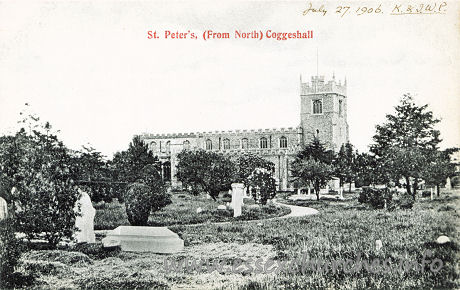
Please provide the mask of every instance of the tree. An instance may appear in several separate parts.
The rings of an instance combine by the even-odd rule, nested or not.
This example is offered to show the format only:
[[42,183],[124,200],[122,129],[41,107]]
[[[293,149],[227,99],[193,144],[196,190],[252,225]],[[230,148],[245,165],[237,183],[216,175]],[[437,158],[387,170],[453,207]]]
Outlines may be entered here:
[[[386,123],[376,126],[376,133],[373,138],[375,143],[371,145],[371,152],[375,154],[377,160],[385,170],[386,178],[385,182],[390,178],[397,181],[401,177],[405,179],[407,193],[412,195],[415,200],[417,186],[429,161],[425,156],[430,156],[432,152],[437,150],[437,146],[440,142],[438,130],[433,127],[440,121],[433,117],[433,113],[427,110],[428,105],[418,106],[415,104],[411,95],[405,94],[401,100],[400,104],[395,107],[395,113],[386,115]],[[413,187],[411,192],[411,182]]]
[[206,192],[215,200],[221,191],[230,189],[235,177],[236,167],[230,158],[220,153],[200,149],[195,151],[185,150],[181,151],[177,156],[178,160],[176,177],[181,181],[184,187],[189,189],[192,194],[198,194],[202,191]]
[[252,194],[255,201],[265,205],[269,199],[273,199],[276,194],[276,182],[273,176],[273,171],[262,168],[256,168],[248,178],[248,186],[251,186],[252,190]]
[[455,152],[459,151],[459,148],[450,148],[443,151],[434,151],[430,157],[430,161],[425,168],[423,174],[425,181],[429,184],[435,185],[436,187],[437,196],[439,197],[440,193],[440,186],[445,185],[447,178],[453,176],[455,173],[455,166],[450,160],[450,155]]
[[376,184],[379,179],[378,174],[379,176],[379,171],[377,165],[377,161],[374,156],[368,153],[360,153],[356,152],[356,157],[354,165],[356,166],[354,170],[356,174],[356,187],[368,186],[372,184]]
[[71,238],[75,228],[75,217],[74,206],[79,196],[75,182],[76,175],[69,151],[53,132],[50,123],[40,123],[38,118],[32,115],[27,115],[23,121],[24,126],[13,138],[7,138],[8,143],[2,150],[0,157],[2,179],[6,179],[8,188],[4,191],[9,192],[9,198],[12,205],[12,212],[17,226],[17,230],[24,233],[30,239],[44,236],[51,245],[55,245],[64,237]]
[[334,168],[334,172],[335,176],[339,178],[340,182],[341,187],[345,182],[349,183],[349,192],[351,192],[351,184],[354,180],[356,175],[356,156],[353,150],[353,145],[348,142],[346,144],[342,144],[341,148],[333,162]]
[[117,188],[118,183],[114,180],[110,169],[107,162],[101,152],[96,151],[96,149],[91,146],[82,146],[83,150],[74,152],[73,156],[77,177],[77,182],[80,187],[85,189],[89,192],[92,201],[97,202],[103,200],[109,202],[115,197],[114,188]]
[[325,146],[316,137],[312,142],[304,147],[297,155],[291,166],[291,172],[295,181],[300,181],[303,185],[308,186],[312,185],[315,191],[318,201],[320,188],[325,186],[329,180],[333,177],[333,169],[332,164],[334,157],[334,152],[325,148]]
[[312,158],[307,159],[301,159],[293,161],[291,170],[293,175],[299,180],[306,186],[312,185],[317,197],[317,200],[319,200],[319,196],[320,188],[326,186],[328,182],[333,176],[333,170],[332,166],[321,161],[317,161]]
[[136,182],[138,179],[143,177],[143,171],[146,165],[153,165],[159,173],[161,168],[160,163],[157,157],[149,150],[148,146],[139,136],[135,136],[132,140],[133,141],[129,144],[129,148],[125,151],[115,153],[112,162],[110,163],[113,168],[118,174],[116,174],[116,180],[131,183]]
[[264,159],[258,155],[251,153],[244,153],[237,156],[236,161],[235,161],[237,169],[237,175],[236,180],[243,183],[248,190],[250,185],[250,178],[253,174],[256,169],[263,169],[269,172],[271,178],[275,170],[275,166],[274,163]]

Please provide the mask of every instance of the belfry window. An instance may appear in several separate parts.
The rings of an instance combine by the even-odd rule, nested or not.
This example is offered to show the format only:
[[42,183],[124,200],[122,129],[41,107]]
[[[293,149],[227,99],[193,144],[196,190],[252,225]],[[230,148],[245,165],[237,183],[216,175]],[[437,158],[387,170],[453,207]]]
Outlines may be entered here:
[[339,116],[342,116],[343,110],[343,104],[342,100],[339,100]]
[[212,141],[208,139],[207,141],[206,139],[206,150],[212,150]]
[[267,138],[263,137],[261,138],[260,139],[260,148],[266,148],[268,147]]
[[287,148],[287,138],[283,136],[280,138],[280,148]]
[[247,138],[243,138],[241,141],[241,148],[243,149],[247,149],[248,147],[248,140]]
[[230,149],[230,140],[228,139],[224,139],[223,142],[223,148],[224,150],[229,149]]
[[323,113],[322,106],[322,100],[314,100],[313,103],[313,114],[321,114]]

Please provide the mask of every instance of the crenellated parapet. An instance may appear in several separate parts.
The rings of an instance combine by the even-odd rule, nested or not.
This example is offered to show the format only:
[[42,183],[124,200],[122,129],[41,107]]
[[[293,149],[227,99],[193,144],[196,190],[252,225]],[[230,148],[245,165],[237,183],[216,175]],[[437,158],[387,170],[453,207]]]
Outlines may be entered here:
[[337,93],[345,96],[347,95],[346,90],[347,85],[346,83],[346,78],[343,85],[341,81],[337,82],[334,77],[330,80],[326,82],[324,76],[311,76],[311,82],[305,82],[305,83],[301,81],[300,85],[301,89],[301,95],[305,95],[323,93]]
[[197,138],[205,136],[214,137],[212,136],[231,135],[235,135],[233,136],[248,134],[252,135],[263,134],[279,134],[283,133],[288,134],[294,134],[299,132],[299,127],[288,127],[284,128],[260,129],[254,129],[232,130],[213,131],[201,132],[179,133],[160,134],[156,134],[144,133],[138,135],[143,139],[164,139],[187,138]]

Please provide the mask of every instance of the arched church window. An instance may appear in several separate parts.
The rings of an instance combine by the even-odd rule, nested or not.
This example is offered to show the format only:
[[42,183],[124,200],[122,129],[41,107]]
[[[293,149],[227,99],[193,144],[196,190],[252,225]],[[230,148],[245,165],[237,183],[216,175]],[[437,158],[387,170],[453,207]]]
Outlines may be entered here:
[[313,114],[322,114],[323,110],[322,112],[322,100],[314,100],[313,103]]
[[223,149],[230,149],[230,140],[228,139],[224,139],[223,142]]
[[187,140],[186,139],[183,143],[183,148],[186,149],[190,149],[190,142]]
[[260,139],[260,148],[267,148],[268,146],[267,142],[267,138],[263,137],[261,138]]
[[212,141],[208,139],[207,141],[206,139],[206,150],[212,150]]
[[150,144],[150,149],[152,152],[156,152],[157,148],[157,146],[156,142],[152,141]]
[[165,149],[168,154],[170,151],[170,141],[167,141],[166,144],[165,148],[166,147]]
[[342,100],[339,100],[339,116],[342,116],[343,112],[343,104]]
[[241,141],[241,148],[243,149],[247,149],[248,147],[248,140],[247,138],[243,138]]
[[280,148],[287,148],[287,138],[284,136],[283,135],[280,139]]

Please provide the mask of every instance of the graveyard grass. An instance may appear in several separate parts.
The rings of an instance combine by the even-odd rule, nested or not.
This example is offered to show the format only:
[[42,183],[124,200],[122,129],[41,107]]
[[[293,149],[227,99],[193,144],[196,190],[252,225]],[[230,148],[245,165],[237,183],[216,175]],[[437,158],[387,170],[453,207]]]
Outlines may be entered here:
[[[459,288],[458,257],[458,227],[460,191],[448,192],[431,202],[429,198],[418,198],[413,209],[392,211],[368,209],[358,204],[355,195],[345,195],[346,201],[312,201],[305,204],[318,208],[320,213],[313,216],[268,220],[261,222],[246,222],[240,221],[228,224],[207,224],[196,226],[175,225],[169,228],[180,235],[186,244],[185,252],[168,256],[149,253],[108,252],[101,249],[99,245],[79,247],[79,253],[74,250],[44,251],[32,251],[23,256],[22,272],[32,269],[38,274],[36,287],[67,288],[165,288],[226,289],[231,287],[244,289],[293,288],[363,289],[376,288],[384,289],[417,288]],[[319,273],[314,271],[274,274],[246,274],[179,272],[166,272],[163,265],[165,256],[179,261],[184,258],[231,262],[237,259],[247,260],[261,258],[289,262],[305,254],[311,259],[335,260],[349,258],[353,260],[359,251],[364,260],[391,258],[396,261],[403,259],[421,262],[422,254],[426,250],[431,250],[433,254],[428,260],[439,258],[444,262],[440,272],[370,273],[363,270],[357,273]],[[449,236],[452,242],[440,246],[434,242],[440,234]],[[379,252],[375,248],[375,242],[379,238],[384,246]]]
[[[186,193],[174,193],[171,198],[173,202],[157,212],[152,213],[149,218],[148,226],[163,226],[207,223],[208,222],[224,222],[234,220],[233,215],[233,210],[218,210],[217,206],[230,202],[232,198],[221,194],[216,202],[211,199],[207,199],[205,195],[193,196]],[[95,205],[96,213],[94,224],[95,230],[110,230],[122,225],[129,225],[124,205],[115,200],[111,203],[101,203]],[[290,209],[286,207],[282,207],[271,204],[260,206],[255,206],[253,200],[249,199],[244,200],[245,205],[242,210],[242,215],[235,220],[239,220],[249,220],[264,219],[286,215],[290,213]],[[196,208],[203,208],[201,213],[196,212]]]

